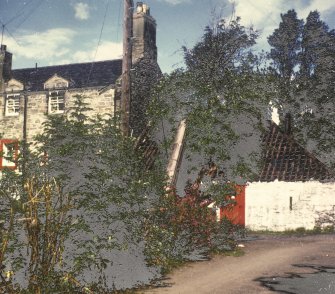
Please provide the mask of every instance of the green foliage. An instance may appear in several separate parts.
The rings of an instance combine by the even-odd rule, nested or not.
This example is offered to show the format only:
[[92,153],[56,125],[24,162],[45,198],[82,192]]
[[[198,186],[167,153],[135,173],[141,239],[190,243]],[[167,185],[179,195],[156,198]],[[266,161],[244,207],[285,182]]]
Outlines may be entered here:
[[[236,228],[227,220],[217,223],[212,211],[206,207],[212,200],[220,207],[231,203],[228,196],[236,195],[236,182],[245,182],[256,177],[259,169],[261,150],[261,139],[265,123],[265,114],[272,89],[266,83],[269,78],[261,67],[263,61],[262,57],[253,55],[250,48],[255,44],[258,33],[252,29],[241,26],[238,18],[227,23],[221,20],[218,27],[206,29],[200,41],[191,49],[183,47],[186,69],[179,69],[164,77],[158,85],[148,112],[153,126],[157,130],[161,140],[162,163],[167,161],[170,147],[174,140],[177,126],[182,119],[186,119],[186,137],[183,143],[183,169],[188,171],[190,177],[195,177],[189,181],[189,190],[187,191],[187,180],[180,175],[185,194],[182,189],[177,191],[180,197],[173,192],[159,200],[159,206],[154,212],[150,222],[156,225],[148,228],[148,241],[149,263],[161,265],[164,270],[190,257],[195,251],[202,254],[213,250],[231,250],[235,248]],[[216,166],[218,170],[211,175],[204,162]]]
[[[298,64],[299,60],[299,53],[301,49],[301,36],[303,25],[303,21],[298,19],[295,10],[290,10],[285,14],[281,14],[281,18],[282,20],[279,26],[268,38],[269,43],[272,48],[269,54],[274,63],[274,66],[280,76],[283,80],[287,82],[291,79],[294,74],[294,67]],[[285,86],[287,85],[285,82]]]
[[[38,293],[57,293],[62,288],[71,293],[97,293],[90,290],[91,285],[98,284],[100,289],[110,289],[113,281],[107,280],[106,273],[113,260],[112,250],[121,250],[131,244],[138,244],[144,238],[141,234],[142,224],[147,217],[148,211],[163,189],[164,177],[159,169],[146,170],[141,155],[135,149],[135,140],[130,137],[123,137],[113,117],[88,117],[89,109],[84,97],[78,96],[72,109],[64,116],[52,115],[48,117],[43,133],[39,135],[25,158],[25,169],[19,161],[21,173],[5,171],[0,181],[1,199],[1,224],[4,228],[1,232],[1,272],[3,280],[10,271],[12,274],[7,283],[6,289],[17,287],[18,291]],[[17,275],[23,271],[28,277],[28,281],[22,284]],[[83,278],[89,271],[92,278]],[[22,254],[25,249],[29,254]]]
[[146,228],[146,238],[147,242],[146,251],[147,260],[150,265],[160,266],[163,274],[169,272],[186,261],[193,260],[199,258],[206,258],[211,254],[231,251],[236,249],[236,238],[241,237],[242,232],[241,228],[237,225],[232,224],[229,220],[225,218],[218,222],[214,213],[211,209],[207,207],[208,203],[198,196],[199,192],[195,191],[182,197],[176,196],[173,190],[170,193],[161,198],[159,208],[153,212]]
[[297,139],[331,168],[334,168],[334,148],[335,144],[334,121],[334,77],[333,73],[335,64],[334,59],[335,54],[334,47],[335,37],[334,30],[329,30],[327,24],[321,20],[319,12],[315,11],[310,12],[305,23],[297,18],[295,10],[290,10],[285,14],[281,14],[282,20],[279,26],[268,39],[271,49],[269,57],[272,62],[272,66],[274,77],[273,83],[277,89],[276,94],[273,98],[280,110],[281,119],[288,112],[293,116],[293,133]]
[[[251,47],[256,41],[258,33],[251,28],[246,28],[240,25],[238,18],[228,23],[221,21],[219,26],[215,28],[207,28],[201,40],[192,49],[184,48],[184,52],[186,68],[177,70],[163,79],[158,87],[156,95],[149,112],[153,121],[164,125],[165,130],[164,139],[171,143],[170,134],[174,134],[175,126],[181,119],[186,118],[186,139],[184,149],[184,155],[191,160],[196,157],[207,161],[212,160],[219,166],[224,166],[228,180],[235,180],[243,178],[248,179],[255,177],[260,159],[260,141],[265,123],[265,114],[270,95],[270,90],[266,83],[267,77],[261,68],[262,58],[252,54]],[[192,170],[193,166],[188,169]]]

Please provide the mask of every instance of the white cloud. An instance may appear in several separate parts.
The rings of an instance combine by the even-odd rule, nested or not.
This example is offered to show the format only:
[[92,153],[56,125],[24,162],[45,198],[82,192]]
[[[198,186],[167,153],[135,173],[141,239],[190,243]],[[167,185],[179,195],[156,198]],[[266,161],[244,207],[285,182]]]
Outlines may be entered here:
[[[42,65],[52,65],[74,63],[97,61],[122,58],[122,42],[119,43],[107,41],[102,41],[96,55],[96,45],[91,41],[88,43],[80,44],[76,50],[77,43],[73,38],[78,34],[74,31],[66,28],[56,28],[38,33],[25,32],[16,38],[17,42],[10,37],[5,37],[4,42],[7,46],[9,52],[13,53],[13,64],[15,67],[15,60],[19,60],[29,64],[28,67],[33,66],[35,62],[37,62]],[[87,50],[81,48],[88,48]]]
[[88,4],[80,2],[73,5],[75,12],[75,18],[81,20],[86,20],[88,19],[90,15],[89,12],[89,8]]
[[278,24],[279,18],[282,11],[281,3],[282,1],[278,1],[260,0],[256,1],[248,0],[240,0],[235,2],[236,16],[240,16],[241,20],[244,25],[250,25],[250,24],[254,25],[256,29],[262,29],[268,25],[275,26]]
[[259,49],[263,49],[267,50],[268,45],[267,42],[267,37],[278,27],[280,20],[280,13],[286,12],[289,8],[287,9],[283,7],[286,0],[268,1],[270,0],[259,0],[255,1],[251,0],[239,0],[235,1],[229,1],[231,2],[235,2],[235,15],[241,17],[241,24],[247,27],[252,25],[254,28],[258,30],[261,34],[257,42]]
[[93,46],[94,49],[86,50],[80,50],[73,53],[73,60],[76,62],[87,62],[95,60],[95,61],[108,60],[122,58],[122,43],[118,43],[107,41],[101,43],[98,49],[96,57],[95,54],[96,50],[95,47]]
[[321,19],[325,20],[324,16],[335,10],[335,2],[327,0],[311,0],[313,1],[299,0],[294,1],[280,0],[273,1],[265,0],[230,0],[228,1],[235,4],[235,15],[241,17],[241,23],[246,26],[253,25],[255,29],[260,30],[261,35],[258,41],[258,48],[262,48],[267,49],[268,46],[267,41],[267,37],[272,34],[274,30],[278,27],[281,20],[280,14],[285,14],[289,9],[294,9],[297,13],[299,19],[306,19],[310,11],[317,10],[321,13]]
[[321,13],[321,18],[323,13],[328,13],[335,10],[335,2],[327,0],[322,1],[318,0],[307,1],[303,0],[294,1],[280,0],[273,1],[265,0],[235,0],[237,1],[230,0],[230,2],[235,2],[236,15],[241,17],[241,20],[244,25],[248,25],[253,24],[256,29],[263,29],[267,31],[271,31],[278,27],[280,20],[280,14],[285,13],[291,9],[295,9],[299,18],[305,19],[308,15],[310,11],[317,10]]
[[14,58],[24,58],[36,60],[50,60],[61,57],[69,52],[68,46],[71,42],[76,33],[73,30],[65,28],[56,28],[54,29],[50,29],[44,32],[36,33],[32,33],[28,32],[16,38],[17,42],[10,38],[6,38],[4,42],[8,46],[8,50],[13,53]]

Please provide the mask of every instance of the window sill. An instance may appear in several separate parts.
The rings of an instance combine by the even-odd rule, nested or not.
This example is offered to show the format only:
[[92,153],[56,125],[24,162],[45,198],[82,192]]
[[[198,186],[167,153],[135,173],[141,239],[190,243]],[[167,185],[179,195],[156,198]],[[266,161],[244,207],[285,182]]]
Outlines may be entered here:
[[5,113],[5,117],[12,117],[19,116],[19,113]]

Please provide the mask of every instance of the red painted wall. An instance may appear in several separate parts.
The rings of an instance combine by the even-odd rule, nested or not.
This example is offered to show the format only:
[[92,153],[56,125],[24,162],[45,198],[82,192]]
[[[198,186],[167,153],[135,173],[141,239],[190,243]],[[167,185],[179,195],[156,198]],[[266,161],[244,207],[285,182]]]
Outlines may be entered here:
[[235,203],[233,204],[228,205],[227,207],[221,208],[220,214],[221,218],[226,217],[234,224],[237,224],[245,226],[245,192],[246,186],[244,185],[242,186],[238,186],[235,198]]

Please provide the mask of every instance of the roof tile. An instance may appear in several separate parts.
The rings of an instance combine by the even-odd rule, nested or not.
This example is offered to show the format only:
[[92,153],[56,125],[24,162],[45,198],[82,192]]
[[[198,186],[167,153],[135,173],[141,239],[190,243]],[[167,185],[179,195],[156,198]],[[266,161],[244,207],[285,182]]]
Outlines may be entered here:
[[269,131],[265,135],[263,141],[265,149],[264,156],[264,162],[259,179],[261,181],[272,181],[276,180],[285,181],[297,181],[320,180],[318,181],[334,180],[334,176],[323,163],[294,140],[293,136],[283,133],[275,123],[271,122],[270,123]]

